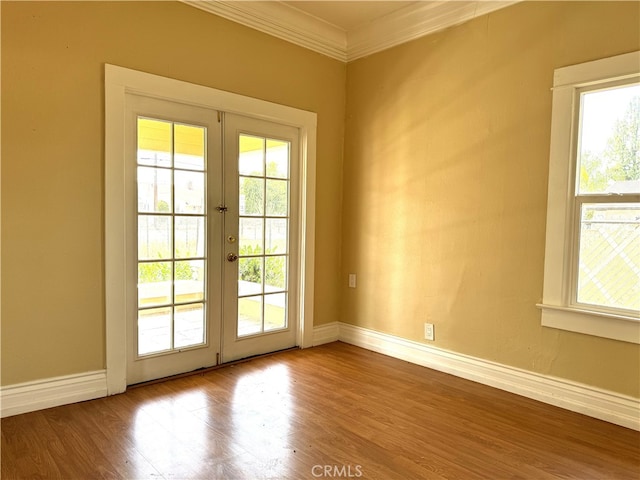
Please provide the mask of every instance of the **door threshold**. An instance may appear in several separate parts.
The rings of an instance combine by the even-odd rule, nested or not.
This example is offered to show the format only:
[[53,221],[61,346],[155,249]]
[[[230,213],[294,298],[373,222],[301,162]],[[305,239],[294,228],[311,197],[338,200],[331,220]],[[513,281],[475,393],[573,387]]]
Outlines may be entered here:
[[147,386],[172,380],[192,376],[205,374],[222,368],[236,365],[251,361],[256,359],[268,357],[276,354],[301,349],[297,346],[289,348],[251,356],[225,363],[208,367],[202,367],[191,371],[165,377],[133,384],[127,386],[127,390]]

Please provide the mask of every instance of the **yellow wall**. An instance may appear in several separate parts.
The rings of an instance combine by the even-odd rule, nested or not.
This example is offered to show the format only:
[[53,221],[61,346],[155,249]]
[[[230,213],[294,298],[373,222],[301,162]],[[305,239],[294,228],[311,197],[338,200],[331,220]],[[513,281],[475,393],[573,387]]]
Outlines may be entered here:
[[339,62],[177,2],[70,2],[66,3],[2,2],[2,385],[105,368],[105,330],[103,264],[103,185],[104,151],[103,63],[109,63],[318,112],[316,247],[316,323],[332,321],[339,316],[340,202],[346,66]]
[[[104,368],[103,199],[103,63],[110,63],[318,112],[316,324],[339,320],[422,342],[425,321],[436,324],[435,346],[639,397],[640,349],[634,345],[540,327],[540,313],[535,307],[542,293],[552,74],[554,68],[640,49],[638,3],[522,3],[344,66],[336,61],[176,2],[2,3],[2,385]],[[346,288],[346,273],[358,273],[358,289]]]
[[344,280],[342,321],[423,342],[423,322],[435,323],[436,340],[434,346],[544,374],[552,375],[639,397],[640,346],[541,327],[539,310],[535,306],[542,296],[551,106],[551,85],[555,68],[640,49],[640,5],[636,2],[610,3],[521,3],[464,24],[348,64],[343,200],[343,281],[349,272],[358,274],[358,289],[348,289]]

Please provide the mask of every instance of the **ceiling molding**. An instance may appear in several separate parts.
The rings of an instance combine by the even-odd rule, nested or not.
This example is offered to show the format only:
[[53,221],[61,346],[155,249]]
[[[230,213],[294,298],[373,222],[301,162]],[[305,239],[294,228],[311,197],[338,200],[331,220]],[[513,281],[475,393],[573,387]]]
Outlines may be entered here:
[[347,61],[347,53],[346,32],[335,26],[276,1],[259,2],[212,0],[181,0],[187,4],[260,31],[339,60],[343,62]]
[[261,2],[220,0],[181,0],[187,4],[317,52],[343,62],[348,62],[450,27],[513,4],[522,0],[490,1],[420,1],[379,18],[351,31],[347,32],[338,27],[286,4],[276,1]]
[[347,34],[347,61],[351,61],[398,45],[467,21],[480,16],[516,3],[517,1],[460,1],[438,2],[418,2],[389,14]]

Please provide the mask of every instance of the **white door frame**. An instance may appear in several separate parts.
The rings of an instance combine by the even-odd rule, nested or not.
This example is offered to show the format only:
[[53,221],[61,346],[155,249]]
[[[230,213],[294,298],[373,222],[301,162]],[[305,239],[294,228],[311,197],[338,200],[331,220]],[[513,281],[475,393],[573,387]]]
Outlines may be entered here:
[[316,133],[317,117],[315,113],[223,91],[112,65],[105,63],[105,290],[107,394],[112,395],[126,391],[126,310],[129,302],[135,302],[135,298],[129,298],[126,287],[127,264],[126,239],[136,233],[128,231],[125,213],[129,207],[125,201],[125,95],[129,93],[148,96],[242,115],[297,127],[300,133],[300,178],[298,247],[300,258],[298,281],[299,303],[297,338],[297,345],[303,348],[312,347],[314,292],[316,153]]

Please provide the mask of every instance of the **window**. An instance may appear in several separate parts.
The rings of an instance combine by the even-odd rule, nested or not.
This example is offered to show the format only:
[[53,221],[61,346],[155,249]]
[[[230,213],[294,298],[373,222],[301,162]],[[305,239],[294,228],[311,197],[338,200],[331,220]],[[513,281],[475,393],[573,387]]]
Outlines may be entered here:
[[290,142],[252,135],[239,134],[239,167],[239,244],[238,313],[237,336],[242,337],[287,328],[286,310],[288,290],[288,235],[290,220],[289,204],[290,180]]
[[137,352],[140,356],[181,349],[205,344],[205,312],[206,230],[206,128],[149,118],[137,117],[137,144],[138,306],[138,336]]
[[640,344],[640,51],[592,62],[556,69],[554,77],[544,286],[543,301],[539,306],[542,310],[542,325]]

